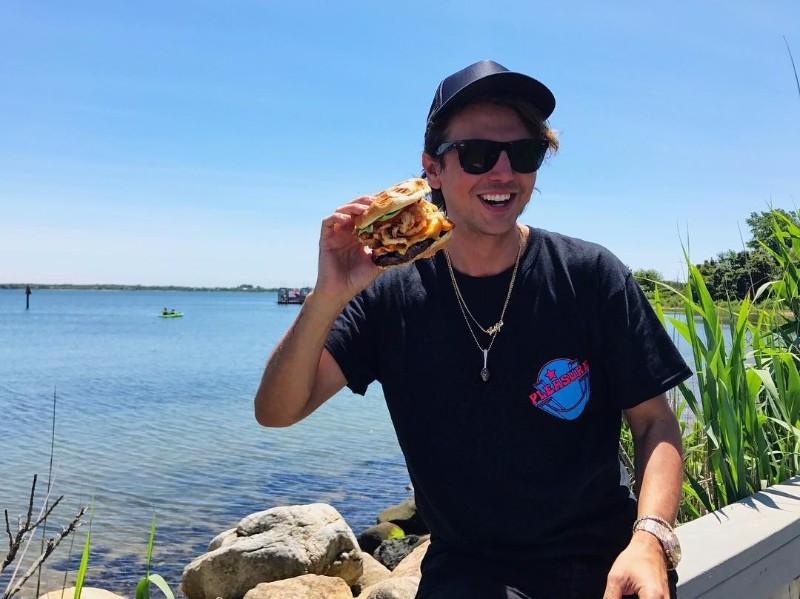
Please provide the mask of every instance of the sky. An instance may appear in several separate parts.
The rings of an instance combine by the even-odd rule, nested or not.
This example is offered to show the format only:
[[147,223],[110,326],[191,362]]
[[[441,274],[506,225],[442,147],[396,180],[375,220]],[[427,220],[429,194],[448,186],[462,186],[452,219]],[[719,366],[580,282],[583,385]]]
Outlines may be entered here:
[[549,124],[559,132],[561,148],[539,171],[535,192],[521,222],[603,244],[631,268],[654,268],[670,279],[685,278],[682,244],[696,263],[729,249],[740,249],[749,235],[746,217],[769,207],[800,208],[800,100],[784,36],[800,69],[800,1],[614,2],[455,1],[395,2],[208,0],[159,2],[3,0],[0,4],[0,283],[102,283],[208,286],[295,286],[315,284],[320,221],[341,204],[419,173],[425,118],[439,80],[475,61],[488,58],[542,80],[554,93],[558,104]]

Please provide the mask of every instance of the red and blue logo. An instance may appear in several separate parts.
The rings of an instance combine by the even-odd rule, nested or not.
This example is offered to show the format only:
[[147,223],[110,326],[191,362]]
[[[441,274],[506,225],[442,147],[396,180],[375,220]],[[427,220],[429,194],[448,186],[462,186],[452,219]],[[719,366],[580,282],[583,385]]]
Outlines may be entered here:
[[564,358],[557,358],[546,363],[539,372],[533,393],[529,396],[533,405],[557,417],[568,420],[574,420],[582,413],[588,400],[590,392],[589,380],[590,376],[590,370],[588,360],[580,362],[574,359]]

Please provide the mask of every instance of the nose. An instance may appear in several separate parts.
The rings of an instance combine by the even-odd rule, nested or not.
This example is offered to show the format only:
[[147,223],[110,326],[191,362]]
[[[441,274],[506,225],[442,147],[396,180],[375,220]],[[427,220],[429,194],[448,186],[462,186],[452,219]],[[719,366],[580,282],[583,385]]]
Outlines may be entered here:
[[513,170],[511,166],[509,157],[506,151],[502,150],[493,168],[489,172],[490,178],[494,180],[511,180],[513,177]]

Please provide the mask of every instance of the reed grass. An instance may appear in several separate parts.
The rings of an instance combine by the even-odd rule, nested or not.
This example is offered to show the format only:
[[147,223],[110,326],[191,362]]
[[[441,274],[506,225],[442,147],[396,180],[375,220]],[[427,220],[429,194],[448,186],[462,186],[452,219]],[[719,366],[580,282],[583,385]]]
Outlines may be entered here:
[[147,549],[146,566],[146,574],[138,581],[135,594],[135,599],[150,599],[150,583],[155,584],[158,589],[162,592],[167,599],[174,599],[174,594],[165,580],[161,575],[149,572],[151,564],[156,528],[156,518],[154,513],[152,521]]
[[89,513],[89,524],[86,535],[80,563],[76,578],[73,599],[80,599],[86,576],[88,569],[91,541],[91,532],[93,516],[93,498],[90,502]]
[[[764,246],[780,266],[781,279],[763,285],[752,299],[747,297],[739,303],[728,303],[721,312],[710,296],[702,275],[685,252],[688,280],[684,293],[660,281],[654,292],[654,306],[661,321],[671,323],[690,346],[697,379],[697,391],[685,383],[678,385],[681,398],[674,400],[684,439],[684,471],[683,496],[678,518],[680,522],[690,520],[744,498],[770,485],[779,483],[800,472],[800,318],[800,227],[779,212],[773,211],[773,235],[778,242],[776,251]],[[680,299],[684,320],[666,315],[662,306],[660,288]],[[633,451],[629,435],[623,434],[621,447],[625,452]],[[687,424],[682,416],[686,408],[692,412],[691,422]],[[730,333],[730,344],[725,343],[725,330]]]

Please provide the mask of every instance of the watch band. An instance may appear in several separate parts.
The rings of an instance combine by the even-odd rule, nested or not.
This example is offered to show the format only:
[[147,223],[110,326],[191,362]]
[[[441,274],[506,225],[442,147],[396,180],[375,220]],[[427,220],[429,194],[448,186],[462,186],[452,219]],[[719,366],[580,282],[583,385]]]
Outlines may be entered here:
[[669,523],[657,516],[645,516],[636,520],[633,527],[633,532],[640,531],[644,531],[654,536],[659,542],[663,551],[668,570],[674,569],[677,565],[681,558],[681,551],[678,539]]
[[662,525],[669,529],[670,532],[673,532],[673,527],[668,521],[664,519],[659,516],[651,514],[639,517],[634,523],[632,529],[635,531],[637,527],[642,521],[647,520],[651,520],[657,522]]

